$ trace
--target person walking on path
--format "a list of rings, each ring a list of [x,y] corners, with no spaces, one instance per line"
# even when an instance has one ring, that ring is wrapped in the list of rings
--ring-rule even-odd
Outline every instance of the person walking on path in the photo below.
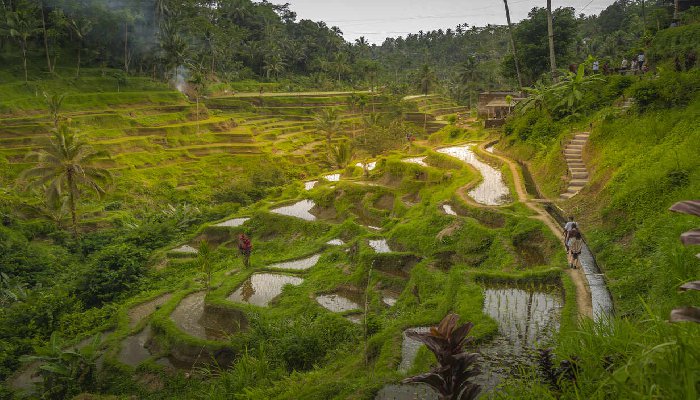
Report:
[[[577,228],[573,228],[569,234],[569,238],[567,242],[569,267],[575,269],[581,266],[579,258],[582,250],[583,244],[583,240],[580,233]]]
[[[569,216],[569,221],[565,223],[564,230],[564,243],[567,250],[568,252],[568,241],[570,237],[570,232],[575,229],[578,229],[578,225],[575,221],[573,216]]]
[[[240,233],[238,237],[238,247],[241,254],[243,258],[244,267],[247,268],[250,266],[250,257],[252,250],[252,245],[251,241],[248,236],[244,233]]]
[[[640,52],[637,58],[637,66],[640,72],[643,71],[643,67],[645,62],[645,54],[642,52]]]

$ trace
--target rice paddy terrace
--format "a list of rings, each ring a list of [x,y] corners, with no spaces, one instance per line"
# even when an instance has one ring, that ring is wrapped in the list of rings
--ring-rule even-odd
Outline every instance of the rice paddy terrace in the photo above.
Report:
[[[444,140],[439,135],[378,157],[363,169],[366,159],[355,160],[345,169],[333,171],[325,155],[326,137],[315,129],[313,115],[327,107],[341,112],[342,136],[352,137],[367,110],[384,113],[386,99],[378,93],[363,110],[351,104],[351,93],[239,94],[204,99],[198,107],[180,94],[137,79],[120,92],[107,91],[97,77],[91,85],[104,91],[91,91],[88,78],[66,96],[62,118],[86,135],[94,146],[112,154],[100,162],[113,171],[119,186],[114,196],[123,200],[136,195],[146,198],[164,185],[184,198],[207,198],[216,182],[232,179],[256,159],[290,163],[298,178],[259,201],[181,235],[184,239],[152,254],[150,264],[164,283],[121,304],[112,323],[95,329],[102,333],[100,365],[106,375],[136,382],[127,392],[156,399],[193,395],[208,385],[225,391],[217,379],[200,371],[242,367],[248,351],[280,367],[266,386],[249,388],[248,398],[409,398],[415,389],[395,384],[408,374],[425,371],[434,360],[426,349],[406,342],[404,331],[434,325],[450,310],[475,323],[473,332],[486,360],[480,383],[490,389],[517,372],[517,366],[532,364],[534,347],[555,342],[559,331],[573,328],[577,317],[574,284],[563,272],[564,254],[555,235],[517,197],[514,178],[508,166],[472,144],[486,139],[488,133],[476,127]],[[6,180],[27,166],[25,155],[39,144],[53,124],[39,96],[19,87],[8,89],[16,100],[0,102],[0,159],[6,160]],[[405,117],[430,134],[446,126],[443,117],[464,110],[436,95],[405,98],[410,105]],[[197,262],[202,239],[211,245],[215,263],[211,289],[205,289]],[[235,244],[238,233],[248,232],[255,244],[250,268],[244,269]],[[94,207],[86,226],[109,224],[125,210]],[[8,381],[17,390],[29,390],[36,374],[31,364]],[[193,386],[166,385],[185,375],[199,378]],[[150,207],[163,206],[151,200]]]

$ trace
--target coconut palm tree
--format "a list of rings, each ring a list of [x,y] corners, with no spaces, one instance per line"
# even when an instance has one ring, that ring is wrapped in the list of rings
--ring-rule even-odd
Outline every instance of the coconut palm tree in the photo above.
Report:
[[[93,165],[97,158],[107,156],[102,152],[98,152],[91,148],[88,143],[64,126],[60,128],[54,131],[52,137],[39,151],[29,153],[28,158],[37,160],[36,165],[22,172],[19,178],[30,183],[29,184],[45,188],[45,194],[49,203],[53,203],[66,192],[68,197],[68,204],[71,215],[73,235],[77,238],[78,228],[77,203],[81,193],[81,189],[85,188],[95,192],[100,197],[106,193],[106,188],[112,181],[111,172]]]
[[[40,24],[33,12],[33,9],[26,9],[18,8],[17,11],[8,13],[6,23],[9,29],[10,36],[18,39],[22,52],[24,72],[25,74],[25,82],[28,82],[27,57],[28,40],[41,32]]]
[[[436,82],[436,77],[433,71],[429,65],[425,64],[421,69],[418,76],[419,82],[419,87],[422,94],[427,96],[432,86]]]
[[[92,31],[94,25],[92,21],[87,18],[83,17],[81,18],[69,18],[69,27],[75,34],[78,39],[78,46],[77,69],[76,76],[80,76],[81,56],[84,38]]]
[[[511,48],[513,55],[514,62],[519,86],[519,88],[523,88],[522,78],[520,72],[519,66],[515,44],[513,33],[508,3],[507,0],[504,0],[505,9],[507,21],[509,36],[510,36]]]
[[[331,143],[332,136],[340,130],[340,122],[338,112],[335,108],[327,108],[322,110],[322,111],[315,115],[314,119],[317,131],[325,134],[326,136],[328,147]]]
[[[60,118],[60,110],[66,94],[51,94],[51,95],[46,92],[43,93],[45,100],[46,104],[53,121],[55,130],[56,128],[57,130]]]

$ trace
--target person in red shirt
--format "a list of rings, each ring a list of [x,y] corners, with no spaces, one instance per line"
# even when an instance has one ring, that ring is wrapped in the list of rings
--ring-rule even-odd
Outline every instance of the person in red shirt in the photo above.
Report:
[[[248,268],[250,265],[250,257],[252,250],[252,244],[250,238],[244,233],[240,233],[238,237],[238,247],[241,254],[242,255],[245,268]]]

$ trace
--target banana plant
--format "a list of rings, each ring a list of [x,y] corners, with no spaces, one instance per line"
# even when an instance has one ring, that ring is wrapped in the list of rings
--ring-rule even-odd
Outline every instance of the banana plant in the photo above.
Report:
[[[670,322],[679,322],[686,321],[700,323],[700,307],[687,306],[685,307],[677,308],[671,311]],[[670,209],[670,211],[697,216],[700,217],[700,201],[684,201],[674,204]],[[682,234],[680,238],[682,243],[687,246],[692,245],[700,245],[700,229],[693,229]],[[700,281],[694,281],[683,284],[679,289],[682,291],[700,291]],[[695,256],[700,258],[700,252]]]

